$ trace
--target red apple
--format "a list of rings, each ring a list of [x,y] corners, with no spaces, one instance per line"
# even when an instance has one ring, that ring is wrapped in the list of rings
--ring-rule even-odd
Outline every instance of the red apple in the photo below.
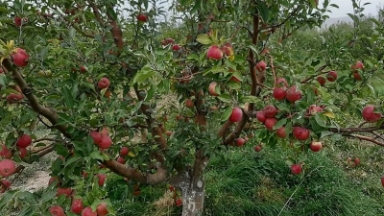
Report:
[[[99,173],[97,174],[96,175],[98,179],[98,185],[102,187],[103,186],[104,186],[106,178],[106,174]]]
[[[178,206],[178,207],[182,205],[183,203],[181,199],[180,198],[175,201],[176,206]]]
[[[87,70],[88,69],[84,66],[80,66],[80,72],[85,73]]]
[[[98,83],[98,88],[100,89],[104,89],[109,87],[110,86],[110,82],[108,78],[104,77],[100,79]]]
[[[361,81],[362,79],[362,78],[359,72],[358,71],[354,71],[356,72],[353,72],[353,76],[355,80]]]
[[[278,78],[276,81],[276,86],[283,87],[289,88],[288,87],[288,83],[286,79],[284,78]]]
[[[382,177],[381,178],[381,183],[384,188],[384,176]]]
[[[258,111],[257,110],[256,115],[257,120],[263,123],[265,122],[266,118],[266,117],[263,111]]]
[[[298,90],[296,86],[291,86],[286,92],[286,99],[292,103],[294,103],[299,100],[300,100],[302,96],[302,92],[299,90]]]
[[[56,196],[65,195],[67,196],[65,197],[69,197],[72,193],[73,192],[72,188],[57,188],[57,191]]]
[[[357,167],[360,163],[360,159],[359,158],[356,158],[355,157],[354,162]]]
[[[10,176],[14,174],[16,170],[16,165],[14,161],[9,159],[4,159],[0,161],[0,176],[2,177],[6,177]]]
[[[51,184],[55,183],[55,186],[57,184],[58,185],[60,183],[58,177],[54,176],[50,177],[50,178],[48,182],[49,187]]]
[[[166,40],[167,44],[173,44],[175,42],[173,38],[167,38]]]
[[[141,22],[147,22],[148,20],[148,16],[142,13],[141,13],[137,15],[137,20]]]
[[[318,93],[318,89],[314,87],[313,88],[314,93],[317,97]]]
[[[172,50],[175,51],[179,51],[181,48],[178,44],[175,44],[172,46]]]
[[[165,46],[169,44],[173,44],[174,43],[174,39],[172,38],[168,38],[166,39],[161,42],[163,46]]]
[[[117,160],[117,162],[122,163],[120,164],[125,164],[126,162],[127,161],[123,158],[125,157],[119,156]]]
[[[9,150],[5,144],[2,144],[0,150],[0,157],[8,159],[12,158],[12,154],[11,150]]]
[[[195,107],[194,106],[194,101],[193,103],[192,99],[187,99],[185,103],[186,103],[186,107],[191,108]]]
[[[212,45],[212,47],[211,45],[207,51],[207,54],[206,55],[208,59],[221,60],[223,58],[223,54],[219,47],[216,45]]]
[[[103,134],[105,136],[109,136],[109,131],[107,127],[103,127],[101,131],[100,132],[100,133],[103,137]]]
[[[126,147],[122,147],[120,150],[119,155],[124,157],[125,156],[129,153],[129,149]]]
[[[284,100],[286,96],[286,89],[283,87],[276,87],[275,89],[274,87],[273,93],[273,97],[277,100]]]
[[[91,207],[87,207],[85,208],[84,208],[81,214],[81,216],[97,216],[97,212],[92,211],[92,208]]]
[[[171,131],[166,131],[166,134],[169,138],[171,136],[173,132]]]
[[[302,168],[300,164],[293,164],[291,167],[291,173],[295,175],[297,175],[301,173],[302,172]]]
[[[327,75],[327,80],[331,82],[334,82],[337,78],[337,72],[335,71],[330,71]]]
[[[111,138],[107,135],[101,135],[101,138],[99,143],[98,146],[101,149],[107,149],[111,147],[112,143],[112,142]]]
[[[27,154],[28,153],[26,148],[18,148],[19,152],[19,156],[20,158],[24,158]]]
[[[272,131],[274,126],[276,125],[277,121],[277,119],[275,118],[266,118],[266,119],[264,123],[266,128],[270,131]]]
[[[308,116],[312,116],[319,112],[323,111],[323,108],[319,106],[315,105],[311,105],[306,112],[307,117]]]
[[[222,46],[222,50],[225,55],[229,57],[234,55],[233,47],[232,44],[228,43],[227,43]]]
[[[7,180],[3,179],[2,181],[1,179],[0,188],[0,193],[3,193],[10,188],[11,184],[11,182]]]
[[[254,149],[256,152],[260,152],[262,150],[262,146],[260,145],[256,145],[254,148]]]
[[[283,127],[279,128],[276,132],[276,135],[281,138],[286,138],[287,136],[286,132],[285,127]]]
[[[102,137],[101,133],[100,133],[96,131],[92,131],[91,133],[90,131],[90,135],[93,139],[94,140],[94,144],[99,145],[100,142]]]
[[[241,138],[237,138],[236,142],[237,146],[243,146],[245,143],[245,139]]]
[[[353,70],[364,69],[364,65],[361,61],[357,61],[356,64],[351,66],[352,71]]]
[[[258,71],[261,72],[265,71],[267,65],[266,64],[264,61],[261,61],[257,63],[256,66],[255,66]]]
[[[243,111],[240,109],[242,108],[236,107],[234,108],[233,108],[232,112],[229,118],[230,121],[233,122],[237,122],[241,120],[243,115]]]
[[[310,144],[310,148],[313,152],[317,152],[321,150],[322,148],[322,143],[320,142],[312,141]]]
[[[380,120],[382,116],[381,113],[377,112],[375,112],[375,106],[373,105],[367,105],[362,111],[362,115],[364,120],[368,122],[376,122]]]
[[[175,192],[175,187],[171,185],[169,186],[169,190],[173,192],[174,190]]]
[[[307,140],[310,136],[310,131],[308,129],[301,127],[294,127],[293,130],[293,136],[298,140]]]
[[[16,145],[21,148],[25,148],[32,144],[32,139],[29,135],[25,134],[24,134],[17,140]]]
[[[326,79],[324,77],[320,76],[316,78],[318,79],[317,80],[321,86],[324,86],[326,82]]]
[[[220,95],[216,92],[216,88],[217,84],[216,82],[212,82],[212,84],[211,82],[208,88],[208,91],[211,96],[218,96]]]
[[[277,110],[275,106],[271,105],[266,105],[268,106],[264,107],[263,112],[266,118],[271,118],[275,117],[278,111]]]
[[[237,77],[233,76],[230,78],[230,81],[235,81],[233,82],[239,83],[240,81]]]
[[[84,170],[82,172],[82,176],[85,178],[87,178],[89,174]]]
[[[63,208],[61,206],[55,205],[53,207],[52,205],[49,209],[49,213],[50,211],[51,216],[64,216],[66,215]]]
[[[17,27],[20,27],[22,24],[22,18],[18,16],[14,17],[14,22]]]
[[[72,212],[77,214],[81,214],[81,213],[84,208],[82,201],[82,199],[74,199],[72,202],[71,206],[71,210]]]
[[[101,202],[97,207],[97,216],[104,216],[108,215],[109,211],[108,213],[107,207],[107,204],[105,202]]]
[[[24,98],[23,94],[10,93],[7,97],[6,100],[10,103],[15,103],[20,101]]]
[[[11,57],[14,64],[18,67],[24,67],[28,65],[28,62],[29,56],[26,51],[20,48],[16,48],[16,49],[12,51]]]

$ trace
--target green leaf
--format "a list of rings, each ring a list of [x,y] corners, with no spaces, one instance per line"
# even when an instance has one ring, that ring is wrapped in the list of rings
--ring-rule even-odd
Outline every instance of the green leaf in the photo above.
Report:
[[[100,160],[104,160],[102,153],[99,151],[95,151],[91,153],[89,157],[92,159]]]
[[[285,111],[290,112],[290,108],[288,104],[284,103],[278,103],[274,105],[276,106],[278,110],[283,111]]]
[[[196,40],[200,43],[203,44],[208,45],[206,44],[211,44],[212,42],[212,41],[208,35],[206,34],[202,34],[198,35]]]
[[[56,104],[60,102],[62,98],[62,96],[56,95],[48,95],[45,99],[44,101],[51,103]]]
[[[155,71],[143,68],[143,70],[140,70],[135,76],[133,80],[133,83],[141,84],[148,80],[148,79],[157,75]]]
[[[274,125],[273,129],[275,130],[280,128],[286,124],[287,123],[287,119],[285,118],[284,118],[280,120],[275,124],[277,125]]]
[[[248,46],[248,48],[250,48],[254,53],[258,53],[256,45],[252,45],[254,44]]]
[[[227,107],[223,113],[221,120],[225,121],[228,120],[228,119],[230,116],[232,112],[233,108],[231,107]]]
[[[241,88],[241,84],[237,82],[231,81],[230,81],[226,84],[228,88],[232,90],[236,90]]]
[[[226,103],[231,103],[232,101],[232,97],[228,94],[222,94],[217,97],[217,98]]]
[[[332,7],[340,9],[339,8],[339,6],[335,4],[331,4],[328,6]]]
[[[244,96],[241,98],[241,102],[244,103],[257,103],[261,101],[258,97],[250,95],[248,96]]]
[[[50,191],[43,193],[42,197],[39,200],[39,202],[42,204],[44,204],[48,202],[53,199],[56,195],[57,191],[55,190],[51,191]]]
[[[73,163],[76,162],[82,158],[83,157],[78,156],[80,155],[76,155],[71,157],[65,162],[65,166],[68,166]]]
[[[315,115],[315,120],[318,125],[325,128],[326,127],[327,127],[326,123],[326,119],[321,115],[318,113]]]
[[[4,74],[0,74],[0,86],[6,86],[7,80],[7,76]]]
[[[263,0],[262,2],[258,2],[257,7],[257,8],[259,12],[260,16],[265,24],[266,23],[267,23],[269,19],[269,10],[267,5]]]
[[[327,136],[334,134],[333,132],[329,131],[321,131],[321,134],[320,139]]]

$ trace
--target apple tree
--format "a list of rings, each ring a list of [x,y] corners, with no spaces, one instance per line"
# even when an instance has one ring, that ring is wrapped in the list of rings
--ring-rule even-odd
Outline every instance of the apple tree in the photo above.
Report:
[[[15,208],[23,215],[114,215],[115,211],[108,201],[108,195],[102,188],[109,173],[113,172],[125,178],[132,187],[135,194],[140,196],[140,185],[169,185],[180,194],[175,200],[175,204],[182,207],[182,215],[199,215],[203,213],[205,193],[204,171],[211,157],[225,157],[225,151],[251,143],[264,143],[255,147],[255,151],[260,151],[264,145],[272,146],[283,145],[293,156],[287,171],[297,176],[306,170],[302,160],[307,150],[320,151],[327,136],[346,136],[368,141],[384,146],[384,141],[378,131],[384,128],[380,100],[383,95],[374,95],[376,80],[381,80],[382,63],[367,52],[358,57],[347,51],[355,47],[342,44],[328,44],[326,53],[311,52],[299,53],[295,46],[295,32],[304,28],[317,30],[327,17],[326,12],[335,5],[326,0],[322,5],[316,0],[215,1],[185,0],[162,2],[145,0],[125,1],[47,0],[43,1],[5,0],[0,3],[1,108],[0,117],[1,124],[0,175],[2,192],[6,192],[1,198],[0,207],[11,211]],[[41,199],[37,199],[29,192],[10,190],[12,177],[51,151],[59,156],[52,164],[50,182]],[[368,39],[382,44],[383,26],[373,25],[374,32]],[[362,11],[356,1],[352,1],[357,12]],[[371,89],[368,98],[364,92],[366,88]],[[355,34],[353,39],[358,42],[360,34]],[[287,47],[293,51],[287,53]]]

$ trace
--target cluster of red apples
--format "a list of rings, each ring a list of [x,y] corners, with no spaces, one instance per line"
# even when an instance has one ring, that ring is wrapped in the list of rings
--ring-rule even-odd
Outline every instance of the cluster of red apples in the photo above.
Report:
[[[14,157],[14,153],[17,150],[9,149],[5,144],[1,144],[0,149],[0,158],[2,158],[0,161],[0,178],[5,178],[13,175],[16,171],[16,163],[11,159]],[[23,134],[23,135],[19,137],[15,143],[15,149],[18,149],[19,154],[17,155],[21,158],[27,157],[28,152],[26,148],[32,144],[32,138],[27,134]],[[2,193],[6,191],[11,185],[11,183],[7,180],[3,179],[1,180],[0,189],[0,193]]]
[[[316,79],[322,87],[323,86],[324,86],[327,80],[330,82],[334,82],[337,78],[338,76],[336,71],[331,71],[327,73],[326,77],[320,76],[319,75]],[[356,63],[351,66],[352,72],[352,76],[355,80],[360,81],[362,80],[362,77],[359,71],[363,69],[364,69],[364,65],[361,61],[357,61]]]
[[[104,202],[100,203],[97,207],[95,212],[94,212],[90,206],[84,208],[83,204],[81,199],[73,199],[71,207],[71,212],[75,213],[75,214],[83,216],[104,216],[108,215],[109,211],[107,209],[107,204]],[[61,206],[57,205],[55,205],[50,207],[49,211],[52,216],[66,216],[66,214],[64,210]]]
[[[97,207],[95,212],[90,206],[85,207],[82,198],[75,198],[75,192],[72,188],[68,187],[61,187],[61,181],[56,177],[51,177],[49,181],[49,185],[54,184],[58,187],[56,195],[57,197],[64,196],[71,199],[72,201],[70,208],[70,212],[83,216],[106,216],[109,212],[107,209],[107,205],[103,200]],[[50,207],[49,211],[52,216],[66,216],[64,209],[59,205],[55,205]],[[98,184],[100,187],[104,186],[106,178],[106,174],[99,173],[95,175],[98,179]],[[84,178],[88,177],[88,174],[85,172],[82,173]]]
[[[167,38],[163,40],[162,39],[161,45],[163,46],[172,45],[172,50],[176,52],[180,50],[181,48],[181,46],[177,44],[175,44],[175,40],[172,38]]]
[[[75,198],[76,191],[69,187],[63,187],[60,179],[56,176],[52,176],[49,180],[48,185],[53,185],[57,187],[56,197],[63,196],[71,198],[72,202],[70,209],[71,212],[82,216],[104,216],[108,214],[107,205],[103,200],[97,207],[95,212],[91,207],[85,207],[81,198]],[[62,216],[66,215],[64,209],[58,205],[53,205],[49,210],[52,216],[58,216],[56,215]],[[98,173],[94,175],[98,180],[97,182],[100,187],[104,187],[107,175],[103,173]],[[87,172],[83,171],[82,175],[85,179],[89,176]]]
[[[232,44],[228,43],[226,43],[220,47],[217,45],[213,45],[208,48],[206,55],[208,59],[219,60],[223,59],[224,55],[230,58],[233,57],[234,53],[233,47]]]
[[[174,204],[178,207],[182,206],[183,202],[181,198],[178,198],[179,195],[178,192],[174,186],[170,185],[169,188],[170,191],[174,193],[173,194]]]
[[[93,139],[95,145],[101,150],[105,150],[109,149],[112,145],[112,140],[109,135],[108,129],[104,127],[100,132],[96,131],[94,131],[90,132],[90,135]],[[119,153],[117,160],[119,163],[124,164],[126,163],[125,157],[129,154],[129,150],[128,148],[123,146],[120,150]]]
[[[24,17],[22,18],[18,16],[17,16],[15,17],[14,18],[14,22],[15,26],[20,27],[26,23],[28,22],[28,17]]]
[[[23,49],[19,48],[15,48],[11,53],[11,58],[13,62],[14,65],[18,67],[26,67],[28,64],[29,56],[27,52]],[[15,90],[16,90],[20,93],[10,93],[7,97],[7,101],[11,103],[13,102],[17,102],[21,101],[24,97],[21,90],[19,86],[15,86]],[[98,81],[97,86],[100,89],[107,89],[110,85],[110,81],[107,77],[103,77]],[[80,72],[83,73],[87,72],[87,67],[83,66],[80,66],[79,69]],[[72,67],[72,71],[78,71],[77,69],[73,68]],[[2,68],[1,70],[0,68],[0,75],[3,71]],[[106,91],[105,96],[109,97],[106,95],[111,93],[107,93]]]

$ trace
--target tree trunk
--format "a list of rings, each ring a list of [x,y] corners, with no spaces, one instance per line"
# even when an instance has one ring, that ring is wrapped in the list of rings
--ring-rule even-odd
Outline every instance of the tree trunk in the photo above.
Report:
[[[204,209],[204,205],[205,191],[203,186],[201,189],[197,190],[189,190],[185,192],[184,191],[182,192],[183,202],[182,216],[198,216],[202,215]]]
[[[182,216],[199,216],[203,214],[204,207],[205,189],[205,185],[203,177],[203,172],[208,163],[208,158],[204,157],[196,157],[195,163],[192,172],[186,171],[182,171],[172,178],[170,183],[174,186],[179,188],[181,190],[183,203]]]
[[[202,177],[194,182],[191,177],[187,171],[182,172],[184,173],[180,173],[172,178],[171,183],[174,186],[180,189],[182,193],[183,207],[182,212],[182,216],[198,216],[202,215],[204,207],[205,189],[204,182]]]

